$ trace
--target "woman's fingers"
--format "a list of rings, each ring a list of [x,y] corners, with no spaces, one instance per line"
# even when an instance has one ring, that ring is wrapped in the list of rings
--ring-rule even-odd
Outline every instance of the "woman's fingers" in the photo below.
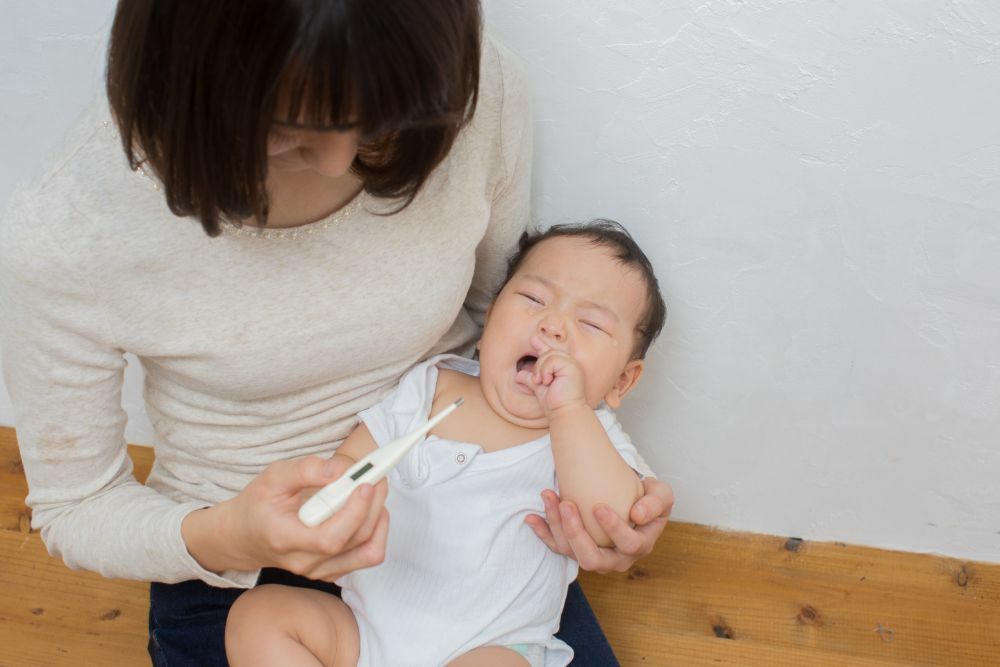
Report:
[[[606,505],[598,505],[594,510],[594,518],[614,545],[615,550],[626,556],[635,557],[640,557],[649,553],[650,548],[644,535],[630,526]]]
[[[274,565],[300,575],[315,578],[318,571],[346,573],[344,564],[368,562],[373,565],[374,555],[367,552],[364,546],[377,537],[379,519],[385,508],[378,500],[384,501],[384,490],[378,491],[369,484],[362,484],[353,492],[344,506],[327,520],[315,527],[307,527],[300,523],[296,515],[277,527],[283,534],[280,547],[273,550]],[[375,514],[366,535],[362,535],[369,520],[370,512]]]
[[[531,515],[525,520],[536,534],[552,551],[575,558],[583,570],[596,572],[625,571],[640,557],[649,553],[666,524],[665,516],[656,518],[644,526],[632,528],[605,504],[595,508],[594,516],[614,544],[614,548],[599,547],[586,530],[578,509],[574,503],[567,501],[560,502],[559,497],[552,490],[546,490],[542,494],[546,517]]]
[[[675,501],[675,496],[670,485],[654,478],[647,477],[642,480],[644,495],[630,508],[630,517],[632,521],[641,526],[661,518],[665,522],[669,517]]]
[[[297,516],[304,495],[327,484],[343,474],[350,461],[342,457],[323,459],[319,457],[308,457],[300,459],[273,463],[234,498],[218,506],[228,508],[230,519],[224,523],[232,527],[226,546],[234,555],[228,559],[245,567],[277,567],[308,576],[332,558],[344,556],[339,562],[369,566],[382,557],[379,551],[384,552],[384,535],[379,548],[379,527],[387,492],[387,483],[383,482],[374,488],[369,484],[363,484],[353,491],[344,507],[317,527],[306,527]]]
[[[381,515],[385,511],[384,504],[387,496],[388,488],[388,482],[384,479],[374,486],[374,495],[364,522],[348,542],[345,549],[351,549],[370,540],[372,538]]]
[[[586,530],[577,508],[574,503],[566,501],[559,504],[562,515],[562,524],[566,539],[579,566],[584,570],[604,573],[613,569],[617,559],[617,555],[612,549],[600,548]]]
[[[560,511],[559,497],[553,491],[547,490],[542,493],[542,497],[545,508],[546,518],[555,546],[555,551],[564,555],[571,556],[573,552],[566,538],[563,528],[563,522]]]
[[[268,466],[263,474],[268,477],[268,487],[274,495],[297,495],[300,490],[304,488],[324,486],[335,479],[338,474],[343,472],[340,462],[316,456],[310,456],[294,460],[275,462]]]
[[[313,579],[331,582],[350,572],[379,565],[385,558],[389,520],[389,514],[383,506],[378,514],[369,540],[331,558],[327,558],[313,568],[306,576]]]
[[[311,543],[303,546],[306,551],[312,550],[319,555],[336,555],[346,550],[352,539],[365,523],[368,517],[375,500],[376,493],[374,488],[370,484],[364,483],[353,491],[344,506],[324,522],[315,527]]]
[[[548,524],[542,516],[531,514],[525,518],[525,522],[530,526],[535,533],[551,551],[559,553],[558,548]]]

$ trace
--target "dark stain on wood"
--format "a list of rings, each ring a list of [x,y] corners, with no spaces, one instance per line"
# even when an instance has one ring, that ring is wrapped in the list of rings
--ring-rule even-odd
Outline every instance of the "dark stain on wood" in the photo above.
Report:
[[[633,566],[628,570],[627,575],[627,579],[630,580],[642,579],[647,578],[649,574],[648,570],[637,566]]]
[[[963,588],[967,588],[968,584],[973,577],[973,571],[969,564],[963,564],[957,574],[955,578],[957,585]]]
[[[44,615],[45,611],[43,608],[38,607],[30,609],[30,613],[33,615],[38,616]]]
[[[894,629],[883,626],[881,623],[878,623],[872,631],[878,633],[883,642],[892,642],[894,637]]]
[[[101,621],[110,621],[115,619],[119,617],[122,613],[120,609],[112,609],[102,613],[99,617]]]
[[[733,630],[722,617],[716,617],[711,620],[713,634],[718,638],[733,640],[735,635]]]
[[[798,552],[800,548],[804,541],[802,538],[792,537],[788,538],[784,544],[784,549],[791,552]]]
[[[23,465],[20,459],[15,459],[9,463],[8,467],[8,471],[12,474],[18,475],[23,474],[24,470]]]
[[[810,605],[804,605],[800,610],[796,619],[799,624],[821,627],[825,624],[822,617],[818,611]]]

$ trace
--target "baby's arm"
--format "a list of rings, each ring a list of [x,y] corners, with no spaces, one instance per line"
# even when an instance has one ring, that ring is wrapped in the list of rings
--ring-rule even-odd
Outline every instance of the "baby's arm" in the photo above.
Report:
[[[371,434],[364,422],[360,422],[352,433],[343,441],[336,451],[331,460],[343,459],[351,465],[376,449],[377,449],[377,444]]]
[[[547,412],[559,491],[562,500],[574,502],[579,509],[585,529],[599,546],[615,546],[593,516],[594,506],[604,504],[627,522],[631,507],[645,492],[637,474],[622,457],[614,446],[595,412],[585,399],[583,371],[570,355],[550,348],[540,341],[533,341],[540,355],[532,371],[521,371],[519,378],[533,388]]]
[[[564,500],[574,502],[579,508],[584,527],[599,546],[614,546],[593,515],[594,506],[605,504],[620,517],[627,521],[631,507],[643,494],[643,487],[637,474],[626,462],[611,442],[596,413],[586,404],[568,406],[552,411],[549,419],[552,447],[560,496]]]

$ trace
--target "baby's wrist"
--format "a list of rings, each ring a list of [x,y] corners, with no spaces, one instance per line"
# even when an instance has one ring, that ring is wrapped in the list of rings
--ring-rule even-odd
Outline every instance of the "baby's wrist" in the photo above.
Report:
[[[330,460],[333,461],[343,461],[351,465],[357,463],[358,459],[354,457],[344,453],[339,452],[335,452]]]
[[[550,430],[555,427],[556,429],[562,423],[566,423],[580,418],[579,416],[593,411],[582,399],[579,400],[569,401],[559,406],[552,408],[548,411],[548,418]]]

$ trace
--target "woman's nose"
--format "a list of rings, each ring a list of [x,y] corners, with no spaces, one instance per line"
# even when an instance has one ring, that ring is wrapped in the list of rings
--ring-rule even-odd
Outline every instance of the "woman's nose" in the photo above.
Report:
[[[331,177],[341,176],[349,171],[357,154],[358,146],[357,132],[323,132],[305,148],[306,160],[314,170],[326,176]]]

